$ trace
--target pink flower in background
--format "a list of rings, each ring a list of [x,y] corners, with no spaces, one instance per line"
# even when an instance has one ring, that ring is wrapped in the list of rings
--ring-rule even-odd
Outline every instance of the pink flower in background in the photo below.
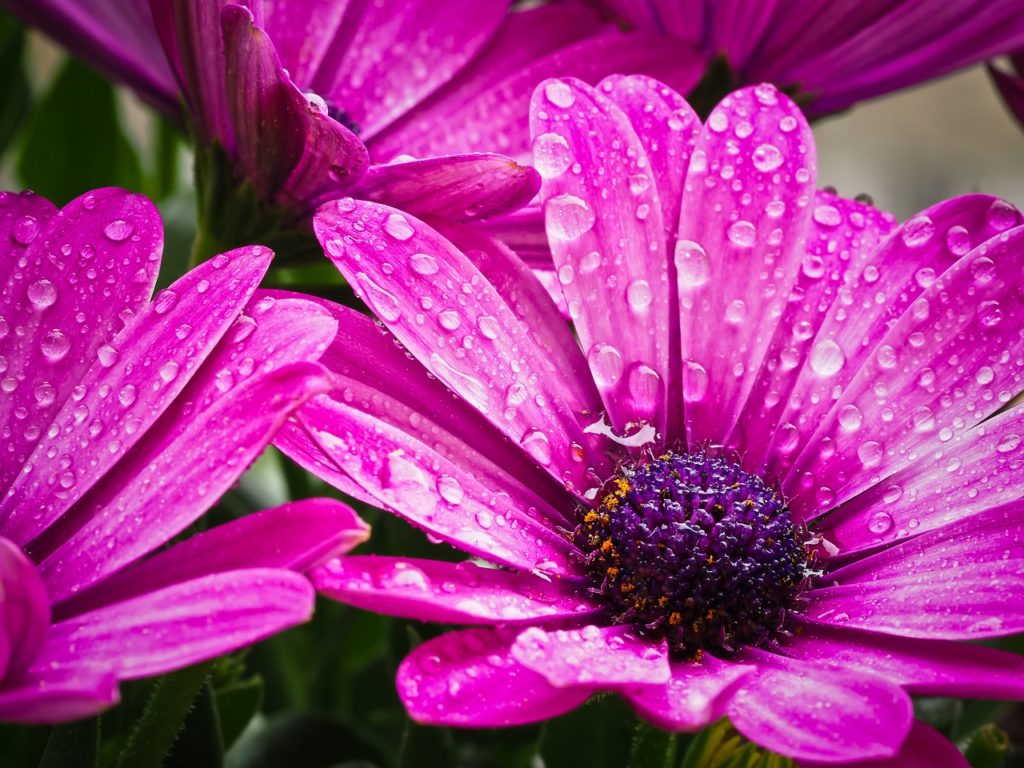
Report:
[[[163,235],[158,212],[146,198],[115,189],[98,189],[60,209],[32,194],[0,194],[0,236],[6,248],[0,267],[0,430],[3,438],[0,483],[0,720],[51,722],[90,715],[117,701],[117,681],[162,673],[237,649],[309,618],[313,605],[312,587],[300,572],[365,540],[369,530],[347,506],[331,500],[299,501],[215,528],[145,559],[195,522],[241,475],[292,411],[329,385],[324,369],[314,362],[334,337],[336,322],[315,304],[291,295],[254,292],[273,255],[263,247],[238,248],[196,268],[149,301],[160,263]]]
[[[320,209],[313,226],[326,252],[388,330],[355,311],[336,307],[340,332],[321,360],[338,377],[330,395],[310,399],[275,439],[286,453],[342,491],[392,511],[476,559],[460,563],[378,556],[345,557],[313,572],[318,590],[345,603],[421,620],[478,626],[425,641],[399,667],[398,690],[412,717],[421,722],[484,728],[538,721],[566,712],[598,692],[617,692],[650,722],[670,730],[695,730],[722,716],[764,747],[808,762],[907,761],[907,751],[926,750],[918,765],[963,765],[955,750],[930,752],[937,735],[913,725],[910,694],[999,699],[1024,695],[1021,657],[963,642],[1023,631],[1024,518],[1019,481],[1024,408],[999,411],[1024,386],[1023,229],[1019,212],[991,196],[969,195],[942,203],[898,226],[888,214],[815,188],[816,148],[801,111],[771,85],[741,90],[724,100],[703,125],[679,94],[648,78],[614,76],[595,89],[573,79],[548,80],[535,93],[530,121],[551,250],[574,333],[521,260],[477,230],[449,223],[437,230],[378,203],[339,200]]]
[[[1019,0],[870,0],[866,2],[844,3],[816,0],[598,0],[612,15],[625,21],[630,28],[672,36],[686,48],[700,50],[709,62],[723,55],[734,76],[734,86],[766,81],[797,92],[811,115],[840,111],[862,101],[959,70],[1024,46],[1024,17]]]
[[[510,13],[508,0],[475,0],[352,2],[337,0],[266,2],[259,0],[151,0],[152,15],[135,0],[36,0],[11,4],[11,10],[37,25],[87,59],[140,89],[152,101],[166,107],[176,105],[179,86],[184,95],[190,122],[201,144],[219,143],[227,152],[239,179],[250,179],[259,197],[300,215],[310,213],[321,202],[344,194],[381,201],[427,218],[473,219],[515,210],[535,194],[538,182],[533,171],[492,152],[528,159],[528,104],[534,85],[549,75],[570,74],[596,79],[615,71],[639,71],[661,76],[684,90],[695,84],[701,75],[699,57],[689,55],[690,69],[685,68],[673,42],[646,35],[624,35],[580,2],[566,2]]]

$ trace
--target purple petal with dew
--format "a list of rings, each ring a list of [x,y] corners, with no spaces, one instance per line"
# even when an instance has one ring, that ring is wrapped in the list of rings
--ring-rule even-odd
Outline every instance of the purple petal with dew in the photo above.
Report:
[[[879,482],[993,414],[1024,388],[1024,340],[1021,272],[1024,268],[1024,227],[1018,227],[976,248],[931,283],[878,341],[871,357],[846,388],[795,463],[784,487],[803,496],[803,505],[816,503],[820,512]],[[840,420],[856,410],[862,416],[860,429],[846,430]],[[810,366],[816,361],[812,350]]]
[[[444,115],[439,121],[425,119],[412,124],[398,136],[370,146],[376,157],[392,157],[402,152],[420,156],[461,152],[468,149],[498,151],[523,161],[529,160],[530,144],[528,113],[530,101],[537,84],[550,77],[575,77],[595,83],[605,76],[621,72],[643,73],[664,81],[679,92],[688,92],[699,79],[703,70],[703,62],[695,52],[679,48],[678,42],[650,35],[611,34],[596,36],[562,48],[539,59],[459,104],[438,112]],[[436,129],[439,124],[447,127],[443,132]]]
[[[335,559],[311,573],[312,582],[319,593],[341,602],[377,612],[419,620],[455,624],[481,624],[566,621],[583,619],[599,610],[577,588],[530,572],[515,572],[482,566],[470,561],[455,563],[418,559],[368,555]]]
[[[452,78],[486,44],[504,18],[508,5],[506,0],[449,0],[441,13],[433,0],[349,0],[341,23],[308,86],[345,112],[358,125],[362,136],[370,138]]]
[[[878,246],[894,227],[892,217],[867,205],[820,191],[816,193],[809,235],[800,275],[781,318],[743,414],[735,426],[729,442],[740,447],[746,465],[755,471],[784,464],[790,455],[802,448],[814,427],[814,422],[800,420],[801,408],[814,408],[822,398],[830,400],[829,378],[815,375],[806,361],[815,347],[815,339],[832,306],[845,307],[854,295],[850,287],[872,262]],[[878,280],[877,266],[867,272]],[[856,322],[843,313],[843,320]]]
[[[313,590],[305,576],[276,568],[251,568],[221,572],[178,583],[53,624],[29,676],[51,668],[92,668],[97,673],[110,670],[120,679],[130,679],[164,673],[230,652],[310,619],[313,609]]]
[[[50,622],[50,605],[45,585],[31,561],[9,540],[0,538],[0,679],[12,678],[27,668],[36,656],[42,644]]]
[[[838,507],[816,523],[815,531],[838,547],[844,555],[910,536],[914,536],[1021,497],[1019,474],[1024,465],[1024,408],[1017,407],[954,436],[931,451],[923,451],[918,459]]]
[[[0,695],[0,720],[28,724],[45,724],[76,720],[93,716],[117,703],[119,699],[116,677],[108,671],[89,667],[57,665],[33,670],[6,680]]]
[[[511,648],[511,656],[526,667],[544,676],[550,684],[558,688],[568,688],[580,686],[606,689],[611,686],[642,684],[666,684],[671,676],[667,644],[664,640],[657,642],[642,638],[629,625],[609,626],[588,625],[578,629],[547,629],[537,626],[526,628],[518,635]]]
[[[544,677],[518,662],[509,649],[516,635],[506,630],[470,629],[445,634],[419,645],[406,658],[399,667],[397,681],[399,696],[412,718],[419,723],[468,727],[503,727],[536,722],[565,713],[584,703],[593,691],[589,688],[577,687],[562,689],[552,686]]]
[[[386,161],[410,153],[422,158],[464,151],[502,151],[509,148],[504,135],[492,136],[490,131],[472,136],[463,134],[459,127],[449,123],[448,115],[469,103],[494,85],[560,48],[599,31],[603,23],[596,12],[580,3],[554,3],[523,9],[510,9],[487,44],[447,83],[390,124],[367,143],[377,161]],[[447,134],[453,130],[460,134],[461,141],[451,141]],[[516,144],[525,150],[528,137],[522,136]]]
[[[357,197],[385,204],[425,219],[433,218],[460,221],[489,217],[515,211],[530,201],[539,190],[540,180],[534,169],[497,154],[465,154],[372,166],[353,193]]]
[[[12,274],[32,243],[36,240],[40,232],[57,213],[57,208],[48,200],[30,191],[24,191],[18,194],[6,191],[0,191],[0,241],[6,250],[6,255],[0,262],[0,284],[6,285],[10,282]],[[0,339],[10,332],[10,322],[5,317],[0,326]]]
[[[531,105],[531,132],[535,162],[543,178],[541,197],[555,268],[578,335],[613,427],[624,435],[634,423],[649,422],[663,435],[667,422],[667,404],[673,387],[669,366],[672,316],[661,204],[646,154],[625,113],[599,92],[579,80],[548,80],[539,85]],[[574,165],[583,171],[570,172]]]
[[[263,31],[254,24],[252,14],[241,6],[230,5],[222,13],[227,77],[232,89],[229,101],[241,168],[260,196],[304,213],[311,213],[320,202],[339,195],[363,176],[369,164],[366,148],[350,130],[328,116],[325,109],[298,90],[282,66],[271,41]]]
[[[893,757],[880,760],[857,761],[852,763],[844,762],[845,768],[969,768],[969,763],[960,750],[937,731],[916,719],[912,724],[909,734]],[[798,768],[824,768],[828,766],[835,766],[834,762],[823,763],[800,760],[797,763]]]
[[[111,576],[88,590],[58,605],[57,614],[62,619],[84,613],[112,603],[125,601],[175,584],[218,573],[249,568],[273,568],[304,572],[348,551],[369,538],[369,528],[349,506],[332,499],[307,499],[252,514],[203,532]]]
[[[63,599],[118,570],[165,543],[207,510],[237,479],[259,455],[291,411],[307,399],[326,390],[327,383],[320,365],[296,362],[235,386],[228,395],[216,399],[204,410],[183,416],[171,413],[119,463],[116,475],[109,475],[84,497],[71,519],[81,527],[65,530],[51,541],[39,566],[54,601]]]
[[[821,587],[805,593],[809,602],[803,614],[816,621],[915,638],[946,639],[978,639],[1011,634],[1024,630],[1024,613],[1015,597],[1024,586],[1024,502],[1020,500],[970,516],[900,543],[829,573]]]
[[[784,427],[775,435],[780,444],[769,453],[768,473],[783,478],[831,409],[834,417],[850,425],[857,423],[857,412],[833,410],[837,399],[872,355],[878,351],[877,342],[937,277],[975,247],[1020,222],[1019,214],[1009,205],[990,196],[968,195],[940,203],[907,221],[875,251],[869,249],[851,267],[851,278],[826,310],[802,365],[791,374],[797,377],[781,420]],[[811,222],[826,229],[830,222],[841,224],[841,212],[834,202],[818,201]],[[865,311],[850,312],[850,306],[864,307]],[[885,360],[891,358],[885,349]]]
[[[746,676],[735,689],[724,712],[742,734],[763,747],[795,759],[828,762],[849,762],[891,757],[897,753],[911,726],[913,715],[911,701],[905,692],[895,684],[873,674],[852,674],[834,667],[789,660],[759,651],[751,659],[759,668],[757,672]]]
[[[757,668],[752,665],[722,661],[705,653],[699,661],[687,662],[671,662],[671,679],[664,685],[627,686],[619,691],[641,717],[663,729],[673,731],[694,731],[721,717],[731,692],[742,679]]]
[[[682,387],[688,444],[722,443],[729,434],[747,400],[798,275],[805,250],[810,221],[816,163],[813,137],[798,107],[771,86],[763,85],[735,92],[716,107],[703,128],[687,172],[678,240],[673,249],[680,296],[683,370]],[[719,211],[711,218],[708,210]]]
[[[25,463],[34,470],[19,474],[0,503],[0,517],[5,517],[3,534],[23,545],[38,536],[61,516],[119,460],[129,448],[141,439],[179,393],[233,322],[262,277],[273,255],[269,250],[257,247],[241,249],[218,256],[187,274],[145,306],[119,334],[99,332],[94,340],[82,340],[82,354],[87,354],[73,378],[63,385],[71,390],[59,401],[59,408]],[[118,304],[98,296],[114,309]],[[77,352],[65,356],[77,360]]]
[[[295,83],[305,86],[311,82],[326,55],[330,52],[351,4],[348,0],[305,0],[298,2],[291,0],[262,0],[263,21],[262,26],[273,42],[281,61]]]
[[[446,239],[416,219],[375,203],[344,200],[322,207],[314,219],[314,229],[328,255],[357,292],[415,357],[560,481],[578,491],[590,487],[589,469],[603,477],[608,468],[605,454],[583,449],[591,442],[583,432],[581,413],[590,408],[588,385],[558,369],[534,342],[528,329],[474,264]],[[517,360],[516,366],[494,366],[494,360]]]
[[[880,675],[906,689],[911,695],[1018,700],[1024,693],[1024,658],[1017,654],[973,644],[943,640],[925,640],[901,637],[799,619],[796,624],[798,632],[779,648],[779,652],[803,661],[832,664],[849,671]]]

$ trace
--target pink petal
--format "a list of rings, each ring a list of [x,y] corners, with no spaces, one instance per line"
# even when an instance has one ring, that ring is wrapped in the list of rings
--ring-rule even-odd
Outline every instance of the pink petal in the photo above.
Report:
[[[849,674],[834,667],[787,661],[769,654],[760,653],[756,656],[760,670],[743,679],[726,707],[726,715],[743,735],[767,749],[795,759],[834,763],[885,758],[895,755],[910,729],[913,715],[910,698],[899,687],[874,675]]]
[[[674,255],[679,285],[682,323],[683,392],[688,443],[722,443],[731,430],[747,400],[800,269],[808,236],[816,163],[813,138],[799,108],[769,85],[734,92],[716,108],[703,128],[687,172],[679,232]]]
[[[76,720],[93,716],[117,703],[119,699],[116,677],[109,672],[92,668],[56,666],[36,669],[6,681],[0,691],[0,720],[28,724],[45,724]]]
[[[869,674],[878,674],[908,690],[912,695],[1018,700],[1024,695],[1024,656],[964,642],[907,638],[810,621],[799,620],[797,634],[779,650],[799,660],[837,665],[848,671]]]
[[[654,35],[611,34],[593,36],[559,49],[533,61],[502,80],[487,82],[487,89],[475,90],[459,103],[447,103],[412,121],[398,134],[371,146],[376,157],[391,157],[403,153],[422,156],[470,151],[499,151],[517,159],[526,160],[530,151],[528,113],[531,96],[539,82],[551,77],[577,77],[593,84],[609,74],[626,72],[646,74],[663,81],[681,93],[688,92],[699,79],[703,70],[703,63],[696,51],[680,47],[678,42]],[[438,124],[445,126],[446,130],[438,131]]]
[[[117,336],[98,333],[83,352],[86,356],[58,382],[66,396],[54,401],[59,408],[26,463],[34,471],[19,474],[0,503],[0,518],[7,515],[3,534],[22,544],[34,539],[79,500],[149,429],[178,395],[233,321],[267,269],[273,253],[260,247],[240,249],[217,257],[186,274],[139,312]],[[119,307],[104,296],[97,296],[104,306]],[[58,364],[75,357],[73,352]],[[96,312],[111,312],[97,306]]]
[[[344,19],[309,86],[344,111],[358,125],[362,136],[371,137],[414,105],[451,79],[493,35],[508,8],[506,0],[450,0],[440,13],[435,3],[427,0],[351,0],[346,7]]]
[[[861,313],[843,312],[851,298],[851,285],[860,279],[868,302],[871,289],[883,290],[878,281],[876,253],[879,245],[894,227],[893,217],[864,204],[819,191],[815,196],[810,232],[800,274],[775,333],[747,404],[729,440],[745,457],[745,465],[754,471],[763,471],[771,465],[773,474],[801,449],[814,430],[816,421],[802,418],[804,410],[814,410],[822,400],[830,402],[830,380],[816,375],[806,363],[818,333],[834,308],[843,319],[840,327],[860,322]],[[874,271],[875,282],[870,283],[862,277],[869,265]]]
[[[158,271],[163,238],[159,214],[148,198],[108,187],[85,194],[66,205],[60,214],[40,223],[28,224],[22,216],[11,225],[11,236],[25,238],[39,227],[24,253],[25,266],[11,271],[0,295],[4,333],[0,334],[0,356],[5,362],[0,378],[0,423],[4,424],[5,457],[0,470],[0,487],[10,485],[35,449],[40,457],[39,442],[50,422],[97,359],[97,354],[148,300]],[[8,495],[0,508],[0,520],[16,508]],[[31,209],[42,214],[48,208],[31,199]],[[7,537],[25,543],[13,529]],[[18,197],[20,210],[27,201]]]
[[[238,158],[246,179],[251,181],[262,200],[271,199],[304,213],[311,213],[320,202],[338,195],[357,181],[365,172],[369,162],[367,151],[360,140],[348,129],[319,109],[295,86],[282,66],[272,43],[265,33],[254,24],[252,14],[244,6],[228,5],[222,15],[230,108],[236,138]]]
[[[1016,596],[1024,586],[1024,502],[1019,501],[984,511],[903,542],[827,574],[828,583],[836,584],[808,591],[807,617],[820,621],[910,637],[942,639],[975,639],[1012,634],[1024,629],[1024,613]]]
[[[436,218],[458,221],[489,217],[517,210],[531,200],[539,188],[540,181],[535,170],[497,154],[464,154],[372,166],[353,194],[360,198],[382,203],[425,219]]]
[[[923,723],[915,720],[912,724],[909,734],[895,755],[888,759],[849,763],[843,763],[848,768],[968,768],[969,764],[957,747],[936,731]],[[819,763],[801,760],[796,764],[801,768],[822,768],[835,765],[831,762]]]
[[[644,148],[624,113],[602,94],[578,80],[547,80],[538,87],[531,106],[531,131],[535,161],[543,179],[541,196],[554,263],[578,335],[613,426],[624,434],[632,423],[650,422],[663,434],[667,421],[667,403],[673,387],[669,370],[671,311],[664,228],[658,191]],[[580,173],[570,172],[574,164],[583,169]]]
[[[45,586],[32,562],[13,543],[0,537],[0,680],[16,675],[28,667],[38,653],[50,622],[50,605]]]
[[[876,343],[934,280],[962,256],[975,247],[1020,221],[1018,214],[1005,203],[985,195],[968,195],[940,203],[907,221],[879,248],[872,247],[873,237],[859,243],[859,256],[850,266],[846,284],[823,313],[816,307],[818,329],[815,336],[806,340],[801,347],[809,347],[802,366],[798,363],[791,375],[797,377],[779,422],[784,426],[777,434],[778,445],[770,452],[769,474],[783,478],[828,414],[856,420],[856,413],[835,411],[834,402],[876,350]],[[824,232],[845,226],[842,207],[834,201],[817,200],[811,223]],[[850,312],[850,306],[864,306],[866,311]],[[806,364],[807,356],[813,356],[813,365]],[[797,496],[795,487],[789,487],[790,493]],[[867,219],[869,209],[861,211]]]
[[[562,714],[582,704],[592,694],[592,689],[580,687],[560,689],[549,684],[544,677],[518,662],[509,650],[513,635],[489,629],[472,629],[444,634],[415,648],[399,667],[397,681],[399,695],[412,718],[420,723],[469,727],[503,727],[535,722]]]
[[[757,668],[752,665],[724,662],[706,654],[697,662],[671,662],[671,679],[665,685],[631,686],[620,690],[640,716],[662,729],[673,731],[692,731],[703,727],[721,716],[732,690],[738,682]]]
[[[112,672],[120,679],[130,679],[164,673],[242,648],[310,618],[313,610],[313,590],[304,576],[280,569],[256,568],[211,574],[194,580],[182,582],[54,624],[29,676],[40,674],[42,669],[91,667],[98,673]]]
[[[593,613],[597,610],[578,590],[530,572],[514,572],[481,566],[469,561],[454,563],[419,559],[386,557],[369,555],[335,559],[311,573],[313,585],[321,594],[351,605],[378,612],[426,621],[456,624],[499,623],[575,619]]]
[[[820,511],[877,483],[953,437],[988,417],[1024,388],[1024,370],[1019,357],[1024,348],[1024,302],[1020,301],[1021,272],[1024,267],[1024,227],[1018,227],[976,248],[931,283],[879,341],[873,353],[845,390],[795,463],[787,485],[798,486],[806,501],[817,498]],[[844,430],[840,417],[854,410],[863,416],[861,429]],[[841,352],[828,356],[830,370],[838,363]],[[815,367],[815,353],[811,351],[810,366]]]
[[[306,399],[327,389],[321,367],[310,362],[290,365],[236,386],[229,397],[221,397],[206,410],[180,419],[172,412],[154,426],[153,434],[120,462],[116,473],[109,474],[81,502],[75,517],[81,527],[72,533],[65,532],[39,566],[53,601],[63,599],[159,547],[186,527],[213,504],[254,461],[289,414]]]
[[[816,523],[815,530],[838,547],[844,555],[897,539],[917,535],[1020,497],[1021,446],[1024,435],[1024,408],[1017,407],[952,437],[946,442],[848,501]]]
[[[304,0],[300,4],[289,0],[262,0],[261,4],[264,16],[263,27],[273,42],[283,64],[296,83],[310,83],[337,35],[350,4],[347,0]]]
[[[584,434],[579,415],[590,407],[588,386],[578,382],[578,372],[560,370],[534,343],[529,330],[471,261],[444,238],[413,217],[373,203],[345,200],[323,206],[314,219],[314,230],[328,254],[355,289],[410,352],[434,374],[508,436],[557,479],[576,489],[588,488],[588,462],[600,477],[608,470],[606,455],[599,451],[584,452],[585,462],[578,459],[584,448],[593,442]],[[494,360],[516,361],[515,366],[494,366]]]
[[[65,618],[161,589],[178,582],[188,581],[212,574],[249,568],[273,568],[305,572],[338,555],[345,553],[368,538],[369,528],[349,506],[332,499],[307,499],[252,514],[206,531],[115,574],[85,593],[73,597],[59,606],[58,613]]]
[[[655,642],[638,637],[630,626],[601,626],[589,625],[580,629],[556,629],[546,630],[538,626],[527,628],[520,633],[511,647],[511,656],[526,667],[544,676],[551,685],[561,689],[580,686],[606,688],[610,686],[641,684],[666,684],[671,677],[667,645],[665,641]]]
[[[19,194],[3,191],[0,195],[0,240],[8,250],[6,257],[0,262],[0,284],[6,285],[11,279],[11,275],[20,260],[26,253],[28,248],[37,238],[40,232],[57,213],[57,208],[48,200],[30,191],[24,191]],[[4,328],[9,330],[9,322],[5,319]]]

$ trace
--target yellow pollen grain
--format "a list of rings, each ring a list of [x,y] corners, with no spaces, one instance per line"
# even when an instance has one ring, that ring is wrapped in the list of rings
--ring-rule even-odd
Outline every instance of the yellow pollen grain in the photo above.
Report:
[[[682,621],[682,615],[679,611],[674,611],[669,614],[668,620],[670,625],[675,626],[679,625]]]

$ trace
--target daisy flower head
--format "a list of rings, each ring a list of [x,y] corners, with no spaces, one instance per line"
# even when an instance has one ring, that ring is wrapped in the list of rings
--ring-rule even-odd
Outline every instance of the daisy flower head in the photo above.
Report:
[[[680,94],[646,76],[612,76],[593,88],[575,79],[547,80],[535,92],[530,113],[534,153],[555,274],[573,329],[526,266],[504,246],[463,225],[431,226],[380,204],[343,199],[320,208],[313,225],[325,251],[385,326],[338,307],[339,335],[321,359],[338,377],[331,392],[306,403],[276,439],[286,453],[348,494],[388,509],[474,558],[463,563],[365,555],[328,563],[313,574],[320,592],[350,604],[426,621],[479,626],[446,633],[415,648],[398,670],[398,690],[411,715],[422,722],[477,727],[530,723],[568,711],[598,692],[616,692],[656,726],[687,732],[726,715],[743,734],[767,748],[808,763],[895,760],[933,736],[913,723],[910,694],[1017,699],[1023,692],[1019,657],[964,642],[1021,631],[1022,509],[1017,474],[1024,410],[1004,407],[1024,388],[1021,214],[1001,200],[974,194],[943,202],[903,223],[869,205],[817,189],[814,140],[799,107],[769,84],[746,88],[725,98],[703,124]]]

